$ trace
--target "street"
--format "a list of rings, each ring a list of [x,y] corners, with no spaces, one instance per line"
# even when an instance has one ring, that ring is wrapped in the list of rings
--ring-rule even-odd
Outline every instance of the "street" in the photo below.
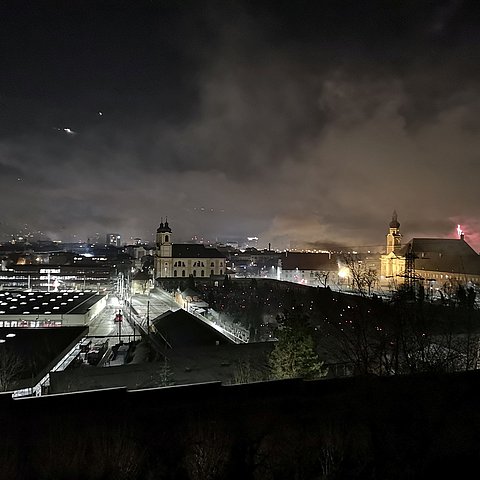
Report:
[[[132,298],[132,303],[133,309],[137,312],[137,316],[133,318],[146,329],[147,327],[147,313],[150,321],[169,310],[175,311],[181,308],[175,301],[174,298],[164,291],[156,288],[147,295],[137,295]]]
[[[116,337],[118,341],[120,335],[123,342],[127,342],[133,340],[134,334],[133,330],[129,323],[126,320],[124,311],[120,301],[116,295],[110,294],[105,309],[96,317],[92,321],[89,325],[89,337],[105,337],[109,336]],[[120,310],[124,317],[122,322],[115,322],[115,316]],[[134,336],[139,335],[138,329]],[[113,338],[112,342],[116,342]]]

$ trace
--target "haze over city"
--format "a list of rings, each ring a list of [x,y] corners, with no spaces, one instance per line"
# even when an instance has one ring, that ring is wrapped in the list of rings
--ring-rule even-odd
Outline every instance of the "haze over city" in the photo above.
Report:
[[[288,247],[293,240],[310,244],[381,245],[392,210],[397,209],[405,236],[455,237],[457,224],[461,224],[469,243],[479,250],[478,162],[479,46],[476,24],[479,3],[455,0],[435,2],[319,2],[189,1],[84,2],[43,3],[2,2],[1,54],[3,67],[0,79],[0,198],[3,206],[0,227],[3,238],[25,226],[52,239],[85,239],[98,232],[119,231],[124,239],[137,236],[150,241],[162,216],[171,219],[178,240],[197,235],[212,239],[254,235],[277,248]]]

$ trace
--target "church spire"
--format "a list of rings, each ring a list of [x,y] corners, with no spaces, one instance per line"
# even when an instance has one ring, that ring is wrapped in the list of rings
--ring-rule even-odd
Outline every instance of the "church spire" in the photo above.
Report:
[[[397,231],[400,227],[400,222],[399,224],[397,214],[396,210],[394,210],[392,215],[392,219],[389,225],[391,227],[389,228],[397,229]]]
[[[386,253],[388,254],[392,252],[396,253],[400,250],[401,246],[401,238],[402,236],[399,230],[400,226],[398,219],[396,210],[394,210],[392,215],[392,219],[389,225],[389,232],[386,237]]]

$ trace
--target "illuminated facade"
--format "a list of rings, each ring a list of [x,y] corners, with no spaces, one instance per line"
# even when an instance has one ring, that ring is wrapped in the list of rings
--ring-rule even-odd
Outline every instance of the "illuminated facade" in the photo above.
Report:
[[[167,220],[164,224],[162,220],[157,230],[156,239],[155,262],[155,278],[189,277],[191,275],[194,277],[208,277],[225,275],[226,271],[225,264],[225,256],[215,248],[209,248],[199,244],[176,244],[172,243],[172,231]]]
[[[455,288],[459,285],[472,286],[480,286],[480,257],[465,240],[462,231],[457,239],[423,238],[413,238],[402,246],[401,242],[400,225],[394,213],[386,240],[386,254],[381,256],[381,285],[395,288],[405,282],[407,266],[406,257],[409,250],[413,256],[412,263],[413,270],[411,275],[428,290],[447,290],[451,288]]]

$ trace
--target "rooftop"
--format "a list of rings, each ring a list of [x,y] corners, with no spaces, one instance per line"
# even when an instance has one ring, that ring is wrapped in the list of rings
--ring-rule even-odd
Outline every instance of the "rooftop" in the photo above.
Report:
[[[156,329],[167,343],[174,349],[182,347],[216,345],[216,341],[220,344],[228,344],[232,343],[229,339],[193,315],[182,309],[172,312],[168,311],[154,319],[152,322]]]
[[[437,272],[446,272],[460,274],[475,274],[480,275],[480,256],[462,239],[413,238],[401,249],[399,254],[403,256],[407,253],[408,244],[410,244],[415,255],[415,266],[416,270],[432,271]]]
[[[328,253],[315,253],[293,252],[286,252],[280,257],[283,270],[294,270],[298,268],[300,270],[323,270],[328,269],[332,264],[336,269],[336,262],[332,262]]]
[[[8,356],[5,358],[18,362],[17,383],[16,388],[24,388],[28,385],[32,385],[54,367],[63,356],[84,336],[88,333],[88,327],[79,327],[71,326],[69,327],[29,328],[0,328],[0,346],[2,354]]]
[[[7,291],[0,292],[0,317],[7,315],[11,316],[17,314],[28,315],[69,314],[85,314],[92,305],[101,299],[104,295],[99,295],[95,292],[87,291],[88,290],[79,292],[75,291],[41,292]]]
[[[172,249],[172,256],[175,258],[225,258],[225,256],[215,248],[207,247],[201,244],[173,244]]]
[[[400,252],[401,255],[405,255],[409,244],[411,244],[413,250],[417,255],[423,252],[428,253],[438,253],[476,258],[478,255],[466,241],[462,239],[423,238],[413,238],[403,246]]]

